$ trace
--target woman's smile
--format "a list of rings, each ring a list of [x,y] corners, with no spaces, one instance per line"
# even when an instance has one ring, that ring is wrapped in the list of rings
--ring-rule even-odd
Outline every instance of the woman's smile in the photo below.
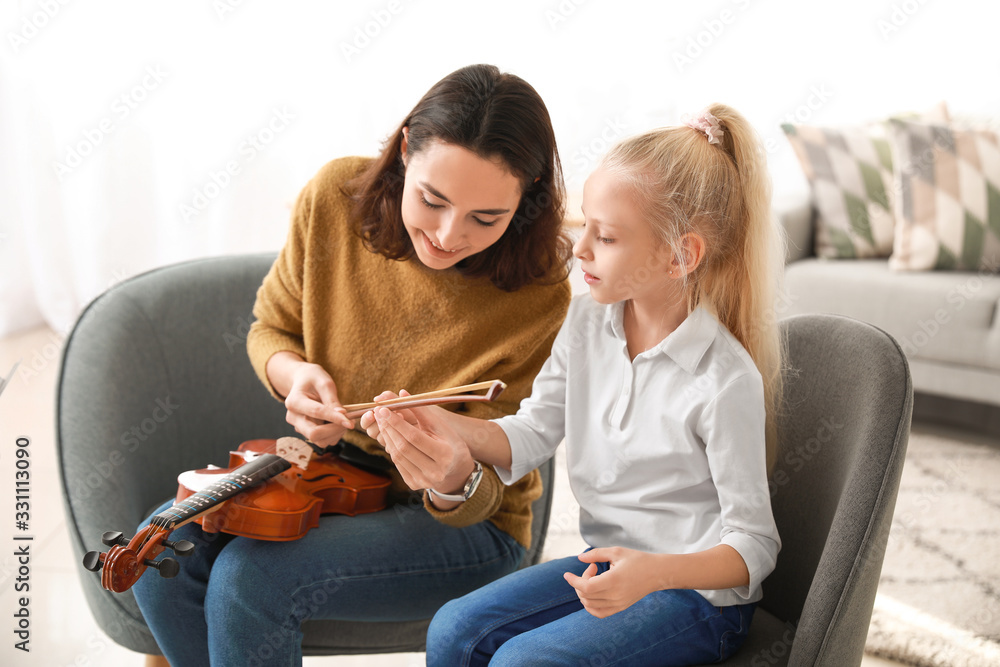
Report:
[[[443,253],[442,257],[446,257],[457,252],[460,249],[447,250],[433,241],[425,232],[421,232],[426,243],[430,245],[429,252],[434,252]]]

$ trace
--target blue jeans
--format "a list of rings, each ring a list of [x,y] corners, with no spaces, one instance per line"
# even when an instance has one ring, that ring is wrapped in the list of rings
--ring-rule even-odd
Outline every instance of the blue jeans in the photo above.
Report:
[[[562,578],[567,570],[581,576],[587,565],[574,556],[536,565],[507,576],[442,607],[434,617],[427,635],[427,667],[455,667],[471,665],[512,666],[666,666],[714,663],[730,657],[744,642],[756,604],[716,607],[692,590],[668,590],[653,592],[623,611],[599,620],[583,609],[574,589]],[[600,573],[607,571],[608,563],[599,563]]]
[[[204,532],[195,522],[173,531],[170,540],[188,539],[197,545],[192,555],[178,559],[182,568],[176,578],[164,579],[151,569],[132,587],[136,600],[162,652],[174,667],[278,666],[301,665],[302,620],[331,619],[358,621],[400,621],[430,618],[441,605],[517,569],[526,552],[522,545],[487,521],[461,529],[449,527],[433,519],[417,502],[353,517],[328,515],[300,541],[271,542]]]

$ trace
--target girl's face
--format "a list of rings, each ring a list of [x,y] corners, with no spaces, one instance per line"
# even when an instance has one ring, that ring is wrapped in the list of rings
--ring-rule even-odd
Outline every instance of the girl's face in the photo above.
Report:
[[[519,179],[507,171],[502,163],[483,159],[467,149],[435,140],[418,153],[406,156],[407,140],[404,132],[402,147],[405,175],[402,203],[402,220],[419,260],[429,268],[440,270],[451,268],[460,261],[487,248],[499,240],[509,225],[519,204],[522,192]]]
[[[671,289],[671,252],[655,237],[651,228],[633,202],[632,196],[615,175],[599,167],[585,182],[583,193],[584,230],[572,249],[579,260],[593,298],[600,303],[608,304],[627,299],[642,299],[648,296],[661,300],[665,290]]]

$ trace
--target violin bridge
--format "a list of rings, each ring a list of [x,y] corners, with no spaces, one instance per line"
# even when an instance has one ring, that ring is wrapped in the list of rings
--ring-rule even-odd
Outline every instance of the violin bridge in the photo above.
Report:
[[[294,465],[303,469],[307,469],[313,455],[313,451],[307,442],[295,437],[282,437],[277,440],[275,446],[275,453]]]

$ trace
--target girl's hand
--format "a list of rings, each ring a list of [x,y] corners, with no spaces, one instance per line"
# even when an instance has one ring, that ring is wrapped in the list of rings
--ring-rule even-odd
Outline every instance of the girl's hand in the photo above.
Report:
[[[652,582],[654,573],[661,567],[659,555],[620,547],[596,548],[579,555],[579,561],[591,563],[581,577],[567,571],[563,577],[575,589],[585,609],[596,618],[604,618],[627,608],[658,588]],[[598,570],[596,562],[610,562],[610,569],[602,574],[595,576]]]
[[[413,490],[436,489],[443,493],[458,493],[474,469],[474,462],[466,443],[447,422],[448,411],[436,406],[430,406],[402,411],[405,415],[383,408],[376,408],[373,412],[379,432],[379,440],[385,447],[407,485]]]
[[[286,421],[308,440],[321,447],[334,445],[339,441],[346,430],[353,428],[353,422],[347,418],[338,397],[335,383],[329,374],[320,365],[304,362],[296,366],[292,376],[292,384],[285,401],[286,411]]]
[[[366,432],[370,437],[378,441],[380,445],[384,448],[386,444],[382,436],[373,410],[369,410],[361,416],[359,424]],[[390,391],[386,391],[373,398],[374,402],[383,401],[399,397],[411,396],[409,392],[404,389],[397,394]],[[405,420],[412,424],[416,424],[416,419],[413,415],[412,411],[407,409],[397,411]]]

